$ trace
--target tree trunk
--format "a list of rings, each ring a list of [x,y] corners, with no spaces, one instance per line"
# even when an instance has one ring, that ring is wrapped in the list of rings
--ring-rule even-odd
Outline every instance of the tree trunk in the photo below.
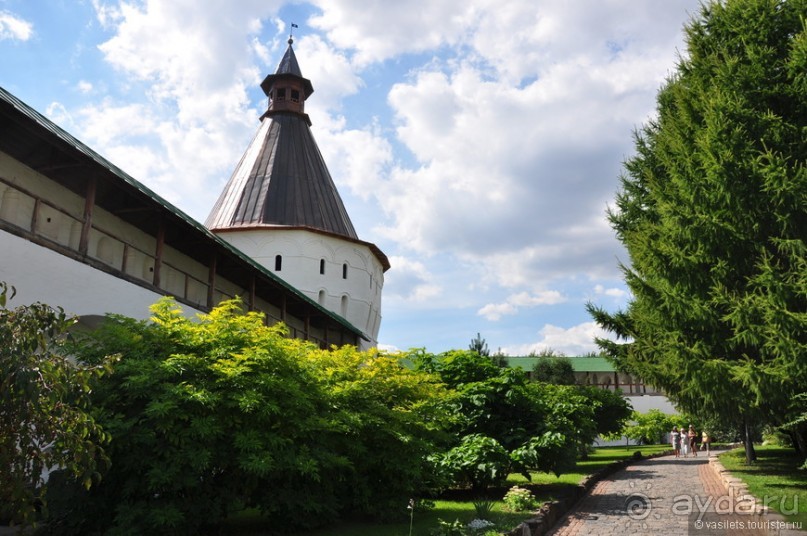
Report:
[[[746,463],[751,464],[755,462],[757,458],[753,443],[751,426],[746,418],[743,419],[744,429],[744,442],[746,458]]]
[[[788,432],[791,438],[795,449],[801,458],[807,458],[807,427],[801,425]]]

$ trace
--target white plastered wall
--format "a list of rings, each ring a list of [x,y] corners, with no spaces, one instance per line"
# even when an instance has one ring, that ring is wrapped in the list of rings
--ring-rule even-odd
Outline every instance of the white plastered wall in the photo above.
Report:
[[[17,295],[7,306],[26,305],[37,302],[62,307],[67,313],[80,316],[99,316],[109,313],[115,313],[138,319],[150,318],[150,306],[162,296],[121,279],[4,231],[0,231],[0,249],[2,256],[0,263],[0,279],[15,287]],[[194,314],[200,312],[184,305],[185,314]]]
[[[383,266],[367,245],[307,230],[278,228],[257,230],[231,231],[224,232],[219,235],[244,253],[326,308],[340,315],[372,338],[372,346],[376,344],[381,318],[381,299],[383,284]],[[282,258],[280,271],[275,270],[277,254]],[[320,273],[321,261],[324,261],[324,274]],[[345,264],[347,277],[342,277]]]

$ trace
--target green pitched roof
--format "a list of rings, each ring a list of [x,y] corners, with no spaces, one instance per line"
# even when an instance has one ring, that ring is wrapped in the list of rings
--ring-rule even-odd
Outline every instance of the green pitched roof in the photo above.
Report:
[[[575,372],[614,372],[615,370],[612,364],[605,357],[569,357]],[[537,357],[508,357],[508,365],[513,368],[518,367],[526,371],[532,371],[536,363],[541,358]]]

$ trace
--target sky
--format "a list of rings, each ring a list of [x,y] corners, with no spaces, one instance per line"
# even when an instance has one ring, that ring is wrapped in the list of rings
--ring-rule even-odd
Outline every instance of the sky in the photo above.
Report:
[[[478,332],[492,351],[517,356],[550,349],[573,356],[597,350],[593,338],[607,336],[585,311],[589,301],[610,311],[624,308],[630,298],[619,265],[630,261],[607,221],[625,161],[634,154],[634,132],[654,117],[658,91],[685,53],[683,26],[700,12],[698,0],[395,0],[315,0],[308,2],[261,0],[0,0],[0,85],[198,221],[203,222],[257,128],[268,103],[258,83],[276,70],[293,29],[294,49],[302,71],[316,90],[306,102],[314,135],[360,238],[378,245],[393,265],[385,275],[379,347],[390,349],[424,348],[431,353],[467,348]]]

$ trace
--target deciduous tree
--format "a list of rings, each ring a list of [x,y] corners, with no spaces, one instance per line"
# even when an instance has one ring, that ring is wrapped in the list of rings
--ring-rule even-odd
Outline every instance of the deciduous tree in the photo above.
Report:
[[[10,289],[6,283],[0,281],[0,504],[15,521],[26,523],[32,521],[36,508],[43,503],[47,471],[58,468],[87,488],[98,480],[107,460],[101,447],[108,437],[87,411],[91,380],[104,372],[109,363],[109,358],[103,357],[96,366],[89,367],[70,359],[63,346],[67,331],[76,321],[63,311],[40,303],[6,309]]]

